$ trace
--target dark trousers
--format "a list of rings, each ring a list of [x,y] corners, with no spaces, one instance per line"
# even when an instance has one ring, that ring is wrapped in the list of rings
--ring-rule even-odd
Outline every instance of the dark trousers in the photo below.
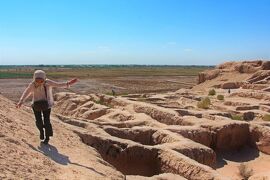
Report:
[[[50,117],[51,109],[50,109],[43,111],[36,111],[33,109],[36,121],[36,125],[40,132],[44,134],[44,132],[43,127],[45,130],[45,134],[46,138],[49,138],[49,136],[53,136],[53,132],[51,123],[50,122]],[[43,116],[43,121],[42,118],[42,114]]]

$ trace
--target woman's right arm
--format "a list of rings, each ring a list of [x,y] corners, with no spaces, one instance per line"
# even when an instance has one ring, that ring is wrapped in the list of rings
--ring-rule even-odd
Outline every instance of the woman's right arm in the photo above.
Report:
[[[17,104],[16,108],[17,106],[17,108],[20,107],[29,96],[32,92],[32,86],[33,88],[32,83],[30,83],[26,89],[24,91],[18,103]]]
[[[72,85],[78,81],[78,79],[74,78],[76,79],[69,80],[71,81],[63,82],[58,82],[48,79],[46,79],[46,81],[50,86],[55,87],[69,88],[70,86],[71,85]]]

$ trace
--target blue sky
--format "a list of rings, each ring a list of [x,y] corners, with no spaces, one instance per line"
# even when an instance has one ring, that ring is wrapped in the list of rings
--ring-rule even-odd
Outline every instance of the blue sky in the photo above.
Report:
[[[211,65],[230,60],[270,59],[270,0],[219,0],[96,0],[0,0],[0,64],[122,64],[163,64],[186,65]]]

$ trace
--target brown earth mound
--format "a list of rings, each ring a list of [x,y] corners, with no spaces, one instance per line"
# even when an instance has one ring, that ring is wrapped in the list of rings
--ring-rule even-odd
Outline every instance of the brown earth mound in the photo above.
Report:
[[[259,60],[257,61],[253,61],[231,62],[227,62],[217,66],[215,69],[206,71],[199,73],[198,78],[198,84],[204,83],[203,85],[197,86],[200,87],[196,89],[205,87],[205,86],[209,88],[212,87],[219,87],[223,89],[235,89],[240,87],[245,86],[245,88],[249,88],[250,86],[247,84],[269,84],[270,80],[270,71],[269,69],[270,65],[270,61],[263,61]],[[211,81],[212,82],[203,83],[207,81]],[[263,87],[259,89],[262,89],[266,87]],[[254,86],[253,86],[250,88],[254,88]]]

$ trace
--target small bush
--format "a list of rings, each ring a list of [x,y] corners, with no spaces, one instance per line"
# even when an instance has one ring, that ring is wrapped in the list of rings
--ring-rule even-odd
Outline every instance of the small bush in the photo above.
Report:
[[[243,116],[239,115],[235,115],[237,114],[233,115],[232,114],[232,119],[235,120],[243,120]]]
[[[266,121],[270,121],[270,114],[266,114],[263,116],[263,120]]]
[[[206,98],[200,99],[202,100],[198,102],[197,105],[198,108],[207,109],[208,109],[211,103],[210,98],[208,97],[204,97]]]
[[[250,176],[251,177],[253,174],[253,170],[247,167],[249,166],[245,165],[247,164],[241,163],[239,167],[239,173],[241,177],[245,180],[248,180]]]
[[[137,101],[146,102],[146,99],[141,97],[137,99]]]
[[[94,100],[93,100],[96,104],[105,105],[104,98],[102,97],[98,98],[100,99]]]
[[[220,100],[224,100],[224,95],[217,95],[217,99]]]
[[[216,95],[216,91],[213,89],[209,90],[209,91],[208,95],[212,96]]]
[[[92,100],[97,104],[101,104],[102,106],[103,102],[100,100]]]

